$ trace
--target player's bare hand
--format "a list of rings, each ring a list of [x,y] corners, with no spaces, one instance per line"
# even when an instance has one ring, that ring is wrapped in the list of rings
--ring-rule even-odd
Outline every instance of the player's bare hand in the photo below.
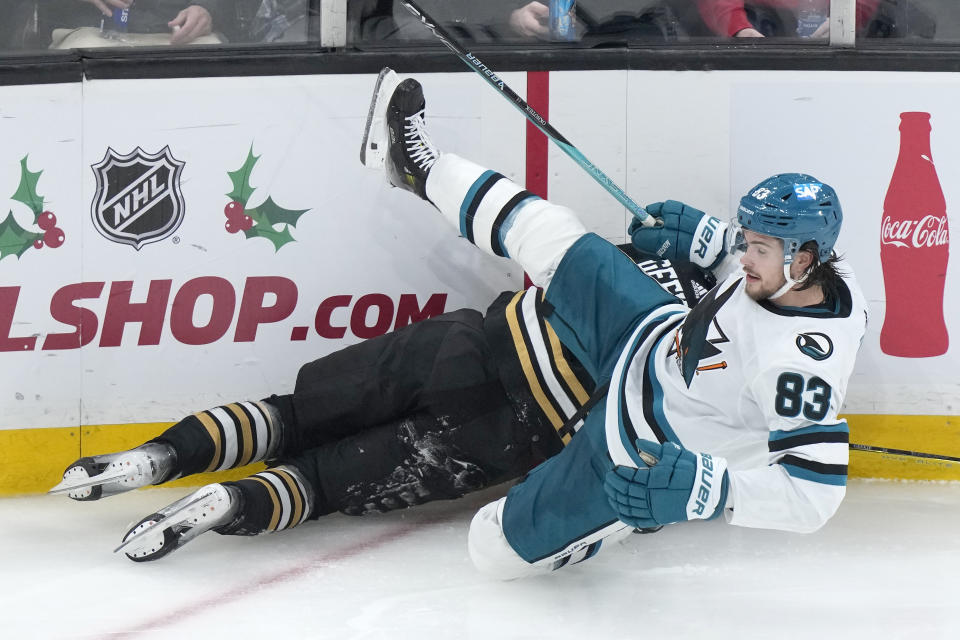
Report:
[[[94,6],[99,10],[107,17],[111,17],[113,13],[113,8],[125,9],[129,8],[134,0],[80,0],[81,2],[85,2]]]
[[[757,30],[753,28],[746,28],[739,31],[735,34],[735,37],[742,38],[762,38],[765,36]]]
[[[540,2],[534,1],[510,13],[509,24],[514,31],[522,36],[545,38],[549,37],[549,8]]]
[[[180,12],[168,25],[174,30],[170,41],[172,45],[178,45],[187,44],[202,36],[212,33],[213,19],[208,10],[198,5],[191,5]]]

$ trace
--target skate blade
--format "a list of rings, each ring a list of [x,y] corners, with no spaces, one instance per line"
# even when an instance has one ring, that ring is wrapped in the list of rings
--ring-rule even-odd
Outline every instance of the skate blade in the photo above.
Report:
[[[385,160],[388,147],[388,142],[386,128],[386,110],[382,109],[383,113],[378,116],[377,112],[382,100],[389,100],[394,90],[399,84],[399,77],[388,67],[384,67],[378,76],[374,89],[368,111],[360,153],[360,159],[362,164],[367,167],[376,169],[381,168]]]
[[[165,556],[176,548],[177,536],[170,527],[159,528],[154,527],[165,520],[155,520],[145,519],[130,531],[136,530],[140,527],[149,534],[157,533],[146,537],[136,536],[138,540],[125,549],[125,555],[130,559],[136,562],[147,561]]]
[[[175,526],[178,521],[178,517],[193,506],[211,496],[215,492],[212,490],[203,493],[172,512],[159,519],[124,541],[112,551],[116,553],[126,548],[136,541],[140,540],[151,533],[157,526]]]
[[[111,472],[107,470],[94,476],[89,476],[85,479],[81,481],[66,478],[47,492],[49,494],[59,494],[81,489],[102,485],[122,479],[130,474],[129,470],[118,469]]]

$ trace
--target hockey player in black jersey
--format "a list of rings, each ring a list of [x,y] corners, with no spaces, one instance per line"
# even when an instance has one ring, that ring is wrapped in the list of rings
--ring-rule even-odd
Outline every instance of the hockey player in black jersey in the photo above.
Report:
[[[265,460],[270,467],[239,481],[209,485],[143,519],[123,537],[131,543],[122,549],[133,561],[157,560],[207,530],[243,536],[282,530],[336,511],[354,515],[388,511],[440,499],[450,499],[518,477],[563,448],[580,424],[570,419],[594,392],[594,383],[544,320],[541,292],[533,289],[501,295],[484,314],[466,309],[447,313],[341,350],[301,367],[293,393],[215,407],[186,417],[153,440],[129,451],[82,458],[68,466],[62,482],[51,490],[78,500],[91,500],[201,472],[223,470]],[[664,285],[691,298],[711,283],[697,270],[685,270],[682,282],[667,262],[650,260],[641,266],[664,276]]]

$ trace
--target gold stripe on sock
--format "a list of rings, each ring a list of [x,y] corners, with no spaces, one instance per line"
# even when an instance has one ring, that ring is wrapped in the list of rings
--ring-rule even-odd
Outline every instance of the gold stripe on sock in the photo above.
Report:
[[[288,488],[293,499],[293,503],[294,507],[290,522],[287,528],[290,528],[300,523],[304,512],[304,503],[302,493],[296,480],[289,471],[279,468],[274,468],[269,471],[274,472]]]
[[[209,465],[204,471],[211,472],[217,468],[217,464],[221,454],[222,446],[222,440],[220,432],[215,420],[206,412],[199,412],[194,414],[200,421],[208,433],[214,445],[214,454]]]
[[[238,462],[237,466],[243,466],[249,463],[253,455],[253,439],[252,426],[249,418],[243,407],[236,403],[233,403],[225,406],[228,411],[233,414],[240,426],[242,442],[242,451],[238,457]]]
[[[255,474],[247,479],[259,481],[261,483],[266,487],[272,502],[273,508],[273,515],[267,529],[269,531],[276,531],[278,526],[282,510],[279,498],[275,488],[270,482],[259,476],[259,474]]]

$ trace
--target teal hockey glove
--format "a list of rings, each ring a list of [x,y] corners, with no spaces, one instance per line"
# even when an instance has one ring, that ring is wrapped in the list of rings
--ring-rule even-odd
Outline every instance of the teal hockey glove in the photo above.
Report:
[[[724,237],[728,224],[695,208],[673,200],[648,205],[646,209],[649,214],[662,220],[663,226],[648,227],[642,226],[636,218],[628,229],[633,245],[638,251],[651,257],[691,263],[706,269],[714,268],[726,254]]]
[[[639,439],[636,444],[639,451],[654,457],[657,461],[653,466],[637,468],[618,466],[606,473],[604,487],[609,503],[621,521],[636,528],[644,529],[692,519],[712,519],[718,516],[725,506],[729,484],[726,459],[703,453],[691,452],[671,442],[661,444]]]

